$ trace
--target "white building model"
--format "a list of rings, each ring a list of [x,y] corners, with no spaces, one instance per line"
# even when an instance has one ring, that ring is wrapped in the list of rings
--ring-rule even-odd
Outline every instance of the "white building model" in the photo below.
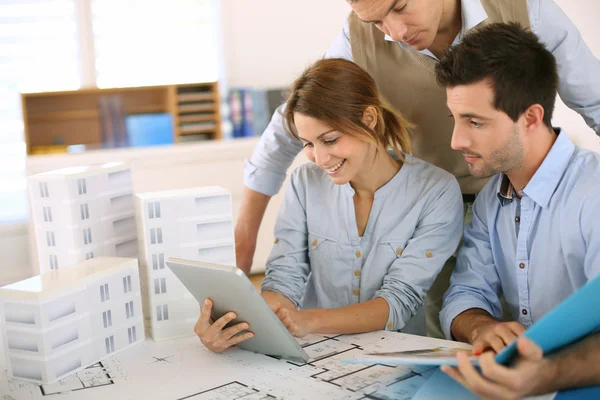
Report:
[[[124,163],[108,163],[104,164],[61,169],[35,175],[29,177],[29,190],[33,220],[35,227],[40,273],[75,264],[80,261],[100,256],[112,256],[137,258],[137,243],[131,172]]]
[[[144,339],[144,326],[139,279],[138,263],[136,259],[102,257],[82,262],[72,268],[66,268],[56,271],[52,271],[0,288],[0,320],[4,342],[4,350],[9,377],[37,383],[51,383],[97,362]]]
[[[165,261],[172,257],[231,265],[235,265],[231,196],[229,192],[220,187],[205,187],[201,188],[136,194],[136,207],[142,287],[144,304],[150,315],[151,333],[154,340],[163,340],[192,335],[194,325],[199,315],[199,304],[166,265]]]

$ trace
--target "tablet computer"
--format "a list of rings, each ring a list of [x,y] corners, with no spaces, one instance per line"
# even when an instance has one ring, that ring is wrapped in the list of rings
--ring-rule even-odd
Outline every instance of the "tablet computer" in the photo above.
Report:
[[[228,326],[243,322],[247,322],[255,336],[236,345],[240,348],[263,354],[284,358],[289,360],[306,362],[310,358],[290,333],[243,272],[236,267],[210,263],[174,258],[169,258],[166,264],[199,303],[203,304],[206,298],[213,300],[212,317],[214,321],[229,312],[236,312],[237,318],[228,324]]]

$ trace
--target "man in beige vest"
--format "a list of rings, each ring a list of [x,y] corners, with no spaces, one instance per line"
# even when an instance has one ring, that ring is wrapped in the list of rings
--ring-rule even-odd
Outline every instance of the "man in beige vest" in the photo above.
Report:
[[[560,81],[559,94],[564,102],[582,115],[590,127],[600,134],[600,64],[584,43],[578,30],[555,3],[549,0],[348,0],[353,10],[340,33],[324,57],[339,57],[354,61],[373,76],[382,94],[393,107],[416,125],[412,132],[414,155],[454,174],[458,180],[463,194],[466,215],[470,214],[470,209],[475,196],[488,180],[470,176],[466,162],[460,153],[452,150],[450,146],[453,122],[448,116],[445,90],[436,84],[434,68],[444,51],[461,42],[462,38],[470,29],[493,22],[517,22],[533,31],[557,59]],[[283,104],[275,113],[244,170],[245,193],[235,231],[237,266],[249,273],[255,249],[258,230],[270,197],[278,192],[286,176],[286,171],[301,148],[301,144],[286,132],[282,119]],[[455,262],[453,257],[443,269],[427,296],[427,331],[430,336],[443,337],[439,324],[439,312],[443,295]]]

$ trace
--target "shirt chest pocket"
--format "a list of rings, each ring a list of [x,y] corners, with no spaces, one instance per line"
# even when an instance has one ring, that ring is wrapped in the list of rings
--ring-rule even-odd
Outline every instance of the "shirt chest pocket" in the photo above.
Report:
[[[313,269],[320,267],[330,267],[332,263],[336,260],[338,252],[337,242],[325,236],[313,233],[309,233],[308,238],[309,239],[308,246],[308,250],[311,267]]]

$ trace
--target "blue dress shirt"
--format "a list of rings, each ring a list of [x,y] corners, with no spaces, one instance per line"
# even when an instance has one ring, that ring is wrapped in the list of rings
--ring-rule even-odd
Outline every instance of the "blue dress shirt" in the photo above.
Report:
[[[481,308],[496,318],[500,318],[502,311],[499,298],[504,294],[514,320],[528,327],[534,323],[576,290],[600,273],[600,154],[579,148],[573,144],[565,133],[561,131],[549,153],[526,187],[516,196],[507,176],[500,174],[491,179],[478,196],[473,206],[473,221],[465,227],[464,242],[459,251],[456,268],[452,276],[450,288],[445,295],[440,320],[446,337],[451,338],[451,323],[457,315],[471,308]]]

